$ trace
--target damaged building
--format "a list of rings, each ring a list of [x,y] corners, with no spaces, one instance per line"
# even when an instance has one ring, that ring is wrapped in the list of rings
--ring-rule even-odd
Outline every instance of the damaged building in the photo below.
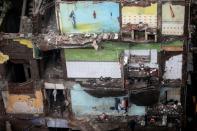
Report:
[[[188,50],[191,36],[190,17],[190,0],[119,0],[121,1],[110,0],[106,1],[102,0],[83,1],[69,0],[5,0],[0,2],[0,109],[1,113],[0,118],[0,130],[18,131],[25,130],[32,131],[37,130],[46,131],[50,130],[105,131],[123,131],[132,128],[136,130],[156,130],[171,131],[185,129],[187,125],[187,119],[188,95],[187,89],[190,75],[188,75],[189,55]]]

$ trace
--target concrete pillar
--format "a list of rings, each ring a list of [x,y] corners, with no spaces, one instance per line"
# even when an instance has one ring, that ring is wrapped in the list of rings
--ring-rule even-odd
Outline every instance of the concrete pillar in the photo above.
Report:
[[[25,64],[23,64],[25,74],[26,80],[29,80],[30,78],[28,71],[28,68],[30,68],[29,65]]]
[[[159,39],[160,39],[162,32],[161,34],[162,30],[162,1],[160,0],[158,0],[157,5],[157,15],[158,13],[157,18],[157,28],[158,32],[157,30],[158,38]],[[165,12],[164,11],[164,13],[165,13]]]
[[[131,39],[134,40],[134,30],[132,30],[131,35]]]
[[[148,39],[148,34],[145,29],[145,41],[149,40]]]
[[[157,34],[155,34],[155,40],[153,41],[157,42]]]
[[[34,80],[38,80],[39,79],[39,75],[38,66],[37,60],[33,59],[31,60],[30,61],[30,66],[31,78]]]

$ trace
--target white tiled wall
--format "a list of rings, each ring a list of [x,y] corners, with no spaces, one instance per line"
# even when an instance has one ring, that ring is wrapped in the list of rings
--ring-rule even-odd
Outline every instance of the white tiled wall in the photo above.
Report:
[[[170,2],[166,2],[168,3],[163,3],[162,6],[162,34],[167,35],[183,35],[184,30],[183,25],[184,27],[184,18],[185,10],[185,6],[181,5],[173,4]],[[174,15],[173,17],[172,15],[172,10]]]
[[[174,23],[176,22],[172,23],[174,22],[166,23],[168,22],[163,22],[162,25],[162,34],[167,35],[183,35],[183,31],[184,27],[183,29],[184,23]]]
[[[125,25],[128,23],[135,24],[139,24],[139,22],[142,22],[147,24],[151,27],[157,27],[157,16],[155,15],[131,15],[127,16],[123,14],[122,19],[122,24]]]

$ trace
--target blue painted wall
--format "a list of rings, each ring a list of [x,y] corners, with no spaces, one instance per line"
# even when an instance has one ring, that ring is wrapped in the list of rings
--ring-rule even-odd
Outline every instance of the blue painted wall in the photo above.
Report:
[[[120,14],[119,13],[119,4],[114,2],[103,2],[83,1],[78,1],[80,2],[69,3],[65,2],[61,2],[60,5],[60,26],[62,33],[92,33],[111,32],[119,32],[120,28],[120,25],[118,19]]]
[[[71,95],[72,109],[75,114],[75,115],[79,116],[84,115],[99,115],[103,113],[103,112],[109,115],[120,116],[122,116],[124,112],[124,111],[119,112],[119,114],[117,110],[111,110],[110,107],[114,107],[115,105],[115,98],[123,99],[123,97],[109,97],[99,98],[92,96],[85,92],[81,86],[79,85],[74,85],[73,89],[71,91]],[[141,106],[137,106],[133,104],[132,105],[128,110],[128,115],[132,116],[133,115],[144,115],[145,113],[145,107]],[[125,95],[124,97],[126,97]]]

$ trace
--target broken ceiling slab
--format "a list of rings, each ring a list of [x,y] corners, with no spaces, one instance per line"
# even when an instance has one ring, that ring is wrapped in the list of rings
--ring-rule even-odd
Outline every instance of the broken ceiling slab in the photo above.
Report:
[[[128,93],[123,89],[112,89],[114,88],[109,89],[105,88],[106,89],[102,88],[98,89],[92,89],[94,90],[90,89],[84,88],[85,93],[86,92],[92,96],[99,98],[106,97],[115,97],[124,96]]]
[[[34,42],[38,48],[39,48],[42,50],[48,50],[58,48],[67,48],[92,47],[96,47],[95,49],[99,48],[97,47],[96,46],[101,42],[107,40],[118,40],[119,38],[119,34],[117,33],[102,33],[98,34],[94,33],[76,34],[65,34],[59,35],[57,32],[51,31],[46,34],[44,34],[37,36],[34,38]]]
[[[112,97],[123,96],[127,94],[126,90],[123,87],[122,79],[115,79],[108,77],[101,77],[98,79],[86,79],[86,80],[84,79],[80,81],[77,81],[83,88],[87,93],[91,95],[99,98],[104,97]]]
[[[156,0],[145,0],[147,1],[141,0],[122,0],[120,1],[122,5],[127,6],[143,7],[146,7],[151,5],[152,4],[156,3],[158,1]]]
[[[20,33],[0,33],[0,40],[7,39],[31,39],[33,37],[32,33],[26,33],[28,34]]]

